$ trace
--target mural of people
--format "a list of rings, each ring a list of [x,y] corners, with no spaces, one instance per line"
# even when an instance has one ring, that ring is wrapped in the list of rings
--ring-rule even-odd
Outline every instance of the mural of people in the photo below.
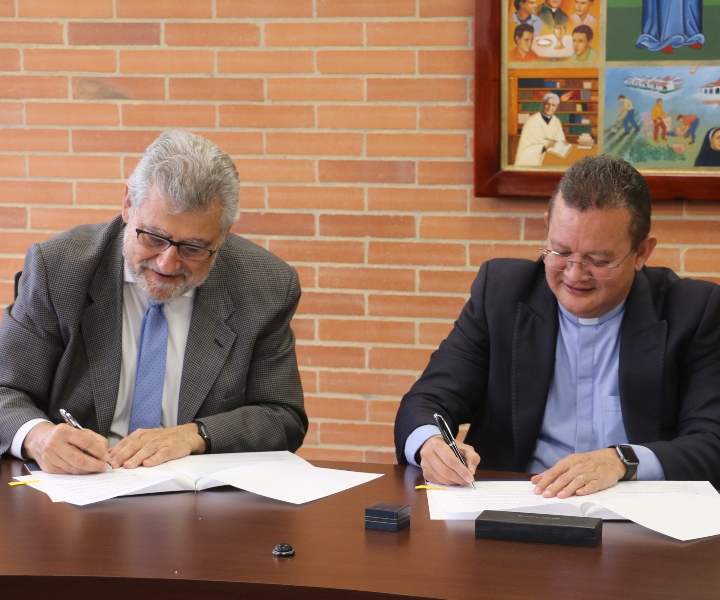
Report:
[[[696,140],[696,131],[699,125],[700,121],[696,115],[690,114],[678,114],[677,120],[682,123],[676,130],[676,135],[686,138],[691,138],[690,144],[694,144]]]
[[[593,30],[587,25],[580,25],[574,29],[572,36],[574,53],[572,54],[571,59],[579,62],[596,61],[598,53],[589,45],[593,38]]]
[[[542,22],[537,15],[538,8],[537,4],[537,0],[514,0],[514,6],[516,10],[511,16],[511,21],[517,25],[526,24],[533,26],[534,34],[536,36],[540,35],[542,28]]]
[[[661,51],[672,55],[674,48],[679,48],[685,46],[695,49],[701,49],[706,40],[702,32],[702,0],[642,0],[642,33],[636,41],[636,46],[641,49],[646,48],[651,51]]]
[[[563,0],[545,0],[538,10],[538,16],[550,30],[553,30],[556,25],[563,26],[567,26],[569,21],[568,15],[560,8]]]
[[[696,166],[703,166],[720,167],[720,127],[715,127],[708,132],[703,139],[703,143],[699,153],[694,164]]]
[[[542,166],[547,150],[553,146],[556,141],[566,142],[562,124],[555,114],[560,104],[560,97],[554,93],[548,93],[543,96],[542,111],[530,116],[523,126],[514,164],[525,166]]]
[[[653,124],[653,138],[655,142],[658,142],[658,137],[660,133],[663,140],[667,140],[667,128],[665,122],[665,118],[669,116],[664,111],[662,104],[663,102],[662,98],[658,98],[651,112],[651,117]]]
[[[534,39],[533,28],[530,24],[521,24],[516,27],[514,34],[514,40],[517,47],[510,52],[508,59],[512,62],[530,62],[538,59],[537,55],[531,48]]]
[[[640,129],[639,125],[635,122],[635,110],[632,101],[623,94],[620,94],[617,99],[621,102],[621,108],[620,113],[617,119],[619,123],[621,120],[625,131],[625,135],[630,134],[630,125],[634,126],[636,133]]]
[[[596,27],[598,23],[597,19],[589,12],[594,3],[594,0],[575,0],[574,4],[575,12],[569,17],[575,25],[586,25],[592,27]]]

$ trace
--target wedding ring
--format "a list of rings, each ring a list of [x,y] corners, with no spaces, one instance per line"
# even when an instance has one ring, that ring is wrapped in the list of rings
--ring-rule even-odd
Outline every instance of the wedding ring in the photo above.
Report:
[[[582,474],[580,475],[578,475],[577,478],[582,480],[582,486],[580,487],[584,487],[588,482],[587,478]]]

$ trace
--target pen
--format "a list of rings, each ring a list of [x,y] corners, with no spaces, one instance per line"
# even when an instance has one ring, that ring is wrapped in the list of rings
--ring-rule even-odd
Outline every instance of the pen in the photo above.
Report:
[[[59,411],[61,415],[64,419],[66,423],[76,429],[83,431],[84,429],[74,417],[67,411],[61,408]],[[107,464],[110,471],[115,471],[108,461]]]
[[[450,430],[442,415],[435,413],[434,417],[438,427],[439,428],[444,439],[450,447],[455,455],[467,469],[468,467],[457,446]],[[476,489],[473,481],[471,483],[473,489]]]

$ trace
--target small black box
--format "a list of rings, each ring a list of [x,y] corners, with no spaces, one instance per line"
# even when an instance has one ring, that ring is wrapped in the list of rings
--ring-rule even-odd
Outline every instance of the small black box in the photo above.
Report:
[[[410,505],[402,504],[379,502],[365,509],[365,528],[397,532],[410,526]]]
[[[486,510],[477,517],[475,524],[475,538],[510,540],[575,545],[580,546],[595,546],[602,538],[602,519],[530,513],[497,511]]]

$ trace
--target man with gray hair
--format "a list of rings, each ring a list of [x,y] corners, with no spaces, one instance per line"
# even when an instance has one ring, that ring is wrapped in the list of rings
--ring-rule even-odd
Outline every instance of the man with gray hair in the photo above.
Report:
[[[530,116],[524,124],[522,130],[516,153],[514,165],[519,166],[542,166],[547,151],[554,146],[556,142],[565,142],[566,140],[562,124],[555,114],[560,104],[560,99],[557,94],[550,92],[543,96],[541,111]]]
[[[537,261],[497,258],[483,264],[471,289],[471,296],[450,333],[431,358],[427,369],[401,401],[394,428],[398,461],[421,466],[427,480],[443,484],[460,484],[472,481],[475,468],[533,473],[534,492],[545,497],[591,494],[626,480],[707,480],[720,488],[720,286],[712,282],[680,278],[668,268],[645,266],[658,240],[651,233],[651,195],[643,176],[624,160],[605,155],[583,158],[567,170],[551,198],[545,218],[547,236]],[[434,413],[442,414],[455,436],[461,423],[471,423],[463,443],[457,443],[468,467],[457,459],[435,425]]]
[[[280,450],[295,451],[302,443],[307,425],[290,321],[299,302],[300,288],[296,271],[271,253],[229,231],[239,215],[239,178],[230,156],[208,140],[184,131],[164,132],[150,145],[127,183],[121,214],[109,223],[78,227],[28,249],[15,303],[6,309],[0,328],[0,452],[11,451],[15,456],[34,459],[46,472],[91,473],[119,467],[153,466],[188,454]],[[60,410],[66,408],[85,429],[64,425]]]

